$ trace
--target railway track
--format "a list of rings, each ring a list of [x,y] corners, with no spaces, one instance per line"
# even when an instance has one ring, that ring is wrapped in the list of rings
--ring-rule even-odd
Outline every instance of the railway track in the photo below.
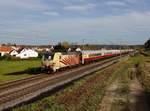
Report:
[[[14,81],[6,84],[0,85],[0,110],[6,109],[14,106],[15,105],[19,104],[19,103],[27,101],[33,98],[38,96],[43,93],[49,91],[53,89],[61,86],[72,81],[96,71],[100,69],[104,68],[113,64],[119,60],[121,58],[119,57],[116,57],[108,59],[102,61],[83,66],[68,70],[67,72],[59,72],[53,75],[41,74],[34,76],[33,77],[17,81]]]
[[[13,87],[17,85],[21,85],[25,83],[26,82],[35,81],[33,80],[41,79],[41,76],[45,77],[48,75],[44,74],[45,75],[41,74],[39,74],[26,78],[22,79],[9,82],[8,83],[0,84],[0,91],[9,90],[7,89]]]

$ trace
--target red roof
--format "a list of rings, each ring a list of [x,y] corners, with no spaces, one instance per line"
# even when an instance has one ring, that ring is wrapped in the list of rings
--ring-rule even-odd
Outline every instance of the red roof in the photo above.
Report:
[[[11,52],[9,51],[13,50],[13,48],[6,46],[0,46],[0,52]]]

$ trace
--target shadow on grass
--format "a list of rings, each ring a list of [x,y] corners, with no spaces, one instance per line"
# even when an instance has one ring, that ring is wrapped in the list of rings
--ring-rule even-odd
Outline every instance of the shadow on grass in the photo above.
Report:
[[[37,67],[33,68],[29,68],[25,70],[16,72],[9,73],[5,74],[6,76],[13,75],[17,75],[30,74],[40,74],[42,72],[42,68],[40,67]]]

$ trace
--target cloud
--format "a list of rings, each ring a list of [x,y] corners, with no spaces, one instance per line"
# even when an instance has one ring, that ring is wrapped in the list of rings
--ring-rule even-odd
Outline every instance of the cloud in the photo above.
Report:
[[[127,2],[132,4],[141,3],[145,0],[124,0]]]
[[[47,12],[43,12],[43,14],[53,16],[59,16],[61,14],[57,12],[52,11],[54,12],[50,11],[45,11]]]
[[[118,37],[119,38],[124,37],[127,41],[135,40],[135,39],[141,42],[148,38],[146,34],[149,32],[150,26],[150,12],[149,7],[145,7],[148,5],[133,5],[139,2],[141,0],[132,0],[135,2],[131,2],[128,0],[121,0],[123,1],[115,0],[110,0],[106,2],[106,0],[99,1],[95,0],[92,2],[88,0],[77,0],[79,1],[72,0],[66,1],[68,0],[0,0],[0,17],[1,15],[0,22],[0,43],[2,38],[6,40],[15,40],[21,37],[23,40],[30,41],[34,42],[35,37],[39,44],[43,39],[43,43],[47,41],[55,40],[60,41],[64,39],[75,41],[80,40],[85,37],[86,38],[92,38],[101,41],[106,38],[111,40]],[[131,6],[131,3],[135,3]],[[92,13],[88,12],[92,11]]]
[[[116,1],[108,1],[107,0],[106,5],[111,6],[126,6],[128,5],[124,2]]]
[[[92,10],[96,8],[96,4],[88,3],[89,4],[81,5],[69,5],[64,7],[64,10],[73,11],[85,11]]]
[[[9,29],[9,27],[4,27],[7,29],[1,28],[2,33],[4,31],[8,33],[3,33],[3,37],[10,38],[21,36],[25,39],[28,40],[35,38],[38,40],[50,40],[48,41],[55,40],[60,41],[65,39],[71,41],[80,41],[83,37],[89,39],[92,37],[92,39],[94,39],[98,41],[102,41],[105,39],[112,40],[117,38],[121,38],[126,41],[128,41],[132,43],[140,43],[144,42],[147,38],[149,36],[145,35],[149,32],[150,26],[150,12],[138,13],[140,12],[131,12],[131,13],[114,16],[101,17],[91,18],[71,18],[52,20],[47,21],[30,23],[26,24],[24,23],[16,25],[15,23],[11,25]],[[11,26],[12,27],[14,28],[12,30]]]
[[[43,4],[42,4],[40,0],[10,0],[12,1],[8,0],[0,0],[0,9],[5,10],[3,11],[8,11],[20,9],[25,10],[31,10],[29,11],[34,10],[44,10],[48,8],[48,6],[47,6]]]

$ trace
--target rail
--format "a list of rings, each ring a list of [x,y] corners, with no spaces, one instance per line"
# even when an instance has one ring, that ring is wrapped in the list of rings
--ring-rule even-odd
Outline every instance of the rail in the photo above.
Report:
[[[29,100],[33,98],[38,96],[43,93],[51,90],[58,87],[65,85],[65,84],[80,78],[98,70],[102,69],[111,65],[118,61],[118,60],[122,58],[119,57],[115,57],[87,65],[80,67],[76,67],[78,68],[71,69],[65,72],[57,72],[60,74],[48,75],[39,75],[39,77],[36,76],[30,79],[31,78],[21,80],[20,79],[18,83],[17,80],[15,84],[15,82],[11,84],[7,83],[9,84],[3,86],[2,84],[0,87],[0,110],[6,109],[14,106],[18,104]]]

